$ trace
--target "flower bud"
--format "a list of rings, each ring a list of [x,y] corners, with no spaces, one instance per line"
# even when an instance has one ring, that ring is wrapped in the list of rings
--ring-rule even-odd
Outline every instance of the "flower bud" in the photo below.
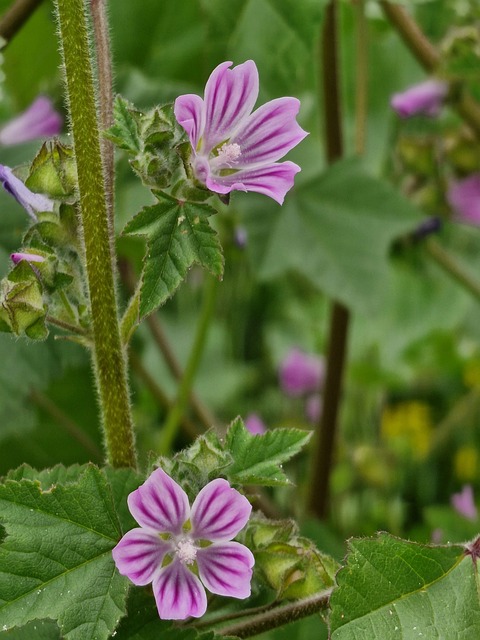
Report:
[[[401,118],[407,118],[420,114],[434,117],[438,115],[448,94],[448,84],[434,79],[431,79],[424,82],[412,86],[403,92],[394,94],[390,101],[391,106]]]

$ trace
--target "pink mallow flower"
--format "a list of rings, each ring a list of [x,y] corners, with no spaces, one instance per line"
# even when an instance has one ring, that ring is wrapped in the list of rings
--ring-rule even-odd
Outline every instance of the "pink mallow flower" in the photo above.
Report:
[[[439,114],[449,90],[447,83],[435,79],[431,79],[412,86],[403,92],[394,94],[391,99],[390,104],[400,117],[407,118],[420,114],[433,117]]]
[[[223,479],[214,479],[199,492],[190,509],[188,498],[183,489],[161,469],[156,469],[146,482],[128,496],[128,505],[131,513],[140,526],[127,532],[112,551],[114,560],[120,573],[127,576],[136,585],[145,585],[151,583],[160,618],[165,619],[184,619],[188,617],[200,617],[205,613],[207,605],[205,587],[214,594],[242,599],[249,597],[254,556],[246,546],[232,540],[246,524],[251,512],[251,506],[246,498],[233,488]]]
[[[467,484],[463,486],[461,492],[453,494],[451,497],[451,503],[454,509],[462,516],[470,520],[477,520],[478,515],[477,509],[474,500],[474,496],[472,486]]]
[[[36,212],[42,212],[53,211],[54,205],[53,201],[41,194],[35,193],[29,190],[22,181],[13,174],[12,170],[8,167],[0,164],[0,181],[5,190],[16,199],[19,204],[24,207],[29,215],[36,223],[37,219]]]
[[[474,225],[480,225],[480,173],[475,173],[462,180],[456,181],[451,183],[448,189],[446,197],[449,204],[453,212],[453,219],[457,222],[461,222]]]
[[[264,423],[258,414],[254,413],[250,413],[245,420],[245,426],[249,432],[253,435],[261,435],[265,433],[267,429]]]
[[[39,96],[34,101],[27,109],[0,128],[0,144],[6,146],[13,145],[40,138],[53,136],[59,134],[62,128],[63,121],[62,117],[53,107],[51,100],[44,96]]]
[[[313,355],[308,354],[297,348],[293,348],[289,352],[281,364],[279,372],[280,386],[285,394],[292,397],[298,397],[313,392],[319,391],[324,379],[325,368],[323,359]]]
[[[286,194],[293,185],[295,175],[301,168],[293,162],[276,162],[308,135],[298,124],[296,119],[300,106],[299,100],[292,97],[279,98],[268,102],[252,113],[259,91],[259,79],[256,65],[251,59],[244,63],[230,69],[232,62],[223,62],[214,69],[206,84],[204,98],[194,94],[182,95],[175,100],[174,111],[177,120],[187,133],[192,147],[191,165],[196,178],[214,193],[225,194],[235,190],[244,191],[253,191],[267,195],[282,204]]]

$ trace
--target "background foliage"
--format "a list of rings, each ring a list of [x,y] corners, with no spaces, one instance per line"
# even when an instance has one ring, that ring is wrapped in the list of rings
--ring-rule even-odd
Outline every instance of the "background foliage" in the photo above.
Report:
[[[326,170],[323,149],[322,107],[318,80],[322,72],[318,52],[325,0],[197,0],[190,2],[145,0],[141,3],[117,0],[109,6],[117,91],[142,110],[172,100],[181,93],[201,93],[211,69],[221,61],[254,59],[260,72],[260,102],[290,94],[303,101],[299,120],[310,136],[288,156],[303,167],[283,208],[254,194],[234,194],[229,208],[212,219],[224,246],[225,272],[195,386],[196,395],[221,426],[239,415],[259,414],[268,427],[312,428],[302,400],[286,397],[279,386],[278,369],[289,348],[298,347],[315,354],[326,352],[328,303],[332,297],[346,304],[353,314],[338,447],[332,478],[331,517],[321,524],[306,513],[309,473],[308,452],[288,466],[296,487],[271,488],[268,494],[279,517],[297,516],[301,532],[340,561],[348,550],[351,556],[338,581],[351,569],[369,591],[376,578],[358,569],[371,552],[368,541],[343,543],[349,536],[372,535],[381,529],[418,542],[460,542],[475,537],[480,525],[454,512],[449,497],[467,482],[479,491],[480,318],[478,301],[445,273],[410,235],[427,214],[441,215],[444,221],[438,240],[474,278],[480,273],[480,230],[451,222],[445,202],[430,196],[435,171],[415,145],[439,135],[458,135],[458,117],[447,109],[438,121],[400,122],[389,107],[390,94],[426,77],[386,20],[376,2],[366,2],[369,29],[368,110],[365,154],[354,159],[355,34],[354,5],[346,1],[341,4],[342,95],[347,159]],[[45,343],[23,343],[0,334],[0,475],[25,462],[36,468],[103,460],[90,364],[78,345],[51,338]],[[38,93],[46,93],[63,109],[58,50],[50,2],[44,2],[5,50],[0,117],[4,122],[29,104]],[[131,361],[134,409],[142,462],[159,442],[159,430],[178,385],[146,324],[134,336]],[[440,608],[444,592],[461,582],[475,606],[459,616],[475,629],[480,624],[472,559],[457,546],[441,552],[442,569],[432,577],[429,567],[435,552],[422,547],[426,596],[447,625],[458,623]],[[194,266],[174,297],[156,316],[181,368],[186,364],[200,308],[204,274]],[[453,25],[461,26],[477,16],[474,1],[427,0],[410,6],[429,39],[437,43]],[[121,231],[137,212],[158,206],[132,172],[125,157],[119,154],[116,191],[117,225]],[[3,192],[0,196],[0,272],[7,273],[10,252],[20,246],[25,212]],[[139,275],[142,262],[141,218],[118,243],[123,274]],[[332,602],[333,638],[373,638],[354,621],[364,613],[354,610],[348,624],[338,621],[344,606],[340,594]],[[327,638],[327,625],[312,617],[263,638]],[[395,618],[374,599],[368,603],[368,623],[379,637],[394,637]],[[31,160],[39,145],[30,143],[0,150],[0,162],[11,167]],[[204,427],[196,411],[190,410],[175,444],[179,449]],[[416,548],[384,535],[380,540],[401,556]],[[57,627],[38,622],[35,638],[52,638]],[[154,638],[158,622],[153,631],[141,630],[133,637],[121,626],[117,637]],[[29,637],[30,626],[0,635],[17,640]],[[408,175],[422,178],[423,190],[409,189]],[[397,612],[406,639],[410,613]],[[78,493],[89,472],[76,478],[69,491]],[[459,59],[457,69],[466,74],[472,61]],[[478,65],[469,82],[479,93]],[[123,277],[121,294],[127,300],[129,278]],[[236,241],[239,231],[246,234],[246,246]],[[478,156],[474,156],[470,170],[479,169]],[[115,603],[108,604],[109,615],[115,617]],[[0,0],[0,13],[11,3]],[[21,482],[32,491],[27,474]],[[35,496],[25,493],[25,504]]]

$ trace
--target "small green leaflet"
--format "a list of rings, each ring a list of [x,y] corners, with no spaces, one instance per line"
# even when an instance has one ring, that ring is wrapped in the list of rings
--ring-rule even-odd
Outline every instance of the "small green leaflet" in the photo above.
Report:
[[[122,535],[122,528],[117,516],[115,503],[123,501],[130,487],[138,486],[139,479],[125,469],[117,476],[115,471],[108,471],[108,481],[105,473],[92,465],[84,467],[74,467],[71,471],[60,468],[38,473],[38,480],[33,479],[35,471],[27,467],[6,479],[0,486],[0,521],[7,534],[0,546],[0,619],[4,630],[47,618],[56,619],[62,635],[66,640],[108,639],[124,614],[128,580],[118,574],[110,552]],[[67,482],[63,484],[49,484],[58,480]]]
[[[311,438],[312,433],[293,428],[275,429],[260,435],[253,435],[246,429],[241,418],[236,418],[229,428],[226,437],[225,450],[229,451],[234,461],[224,472],[230,481],[235,482],[268,486],[289,484],[289,481],[280,466],[301,450]]]
[[[172,295],[185,277],[190,267],[196,262],[208,270],[215,276],[221,278],[223,273],[223,255],[217,235],[208,222],[208,217],[216,212],[208,205],[178,200],[162,192],[154,192],[159,202],[140,211],[127,225],[124,231],[125,235],[142,235],[147,237],[147,251],[144,263],[143,280],[141,289],[140,316],[144,317],[161,305]]]
[[[376,538],[350,540],[346,566],[337,574],[337,586],[330,599],[331,610],[330,627],[332,640],[388,640],[397,638],[405,640],[424,638],[428,640],[454,638],[465,640],[479,640],[480,612],[478,574],[478,559],[466,554],[464,546],[432,546],[409,542],[382,533]]]

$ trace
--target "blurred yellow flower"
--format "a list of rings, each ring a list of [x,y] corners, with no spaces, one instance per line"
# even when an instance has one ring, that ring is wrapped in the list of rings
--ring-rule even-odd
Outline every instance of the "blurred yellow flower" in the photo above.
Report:
[[[463,377],[465,385],[470,388],[480,388],[480,360],[472,360],[466,364],[465,368],[463,372]]]
[[[430,408],[428,404],[418,401],[406,401],[384,408],[381,419],[381,434],[383,438],[396,448],[400,449],[401,453],[412,454],[415,459],[423,459],[429,451],[433,428]]]
[[[464,445],[457,450],[454,459],[454,468],[456,477],[462,481],[474,481],[478,476],[479,454],[476,448],[472,445]]]

